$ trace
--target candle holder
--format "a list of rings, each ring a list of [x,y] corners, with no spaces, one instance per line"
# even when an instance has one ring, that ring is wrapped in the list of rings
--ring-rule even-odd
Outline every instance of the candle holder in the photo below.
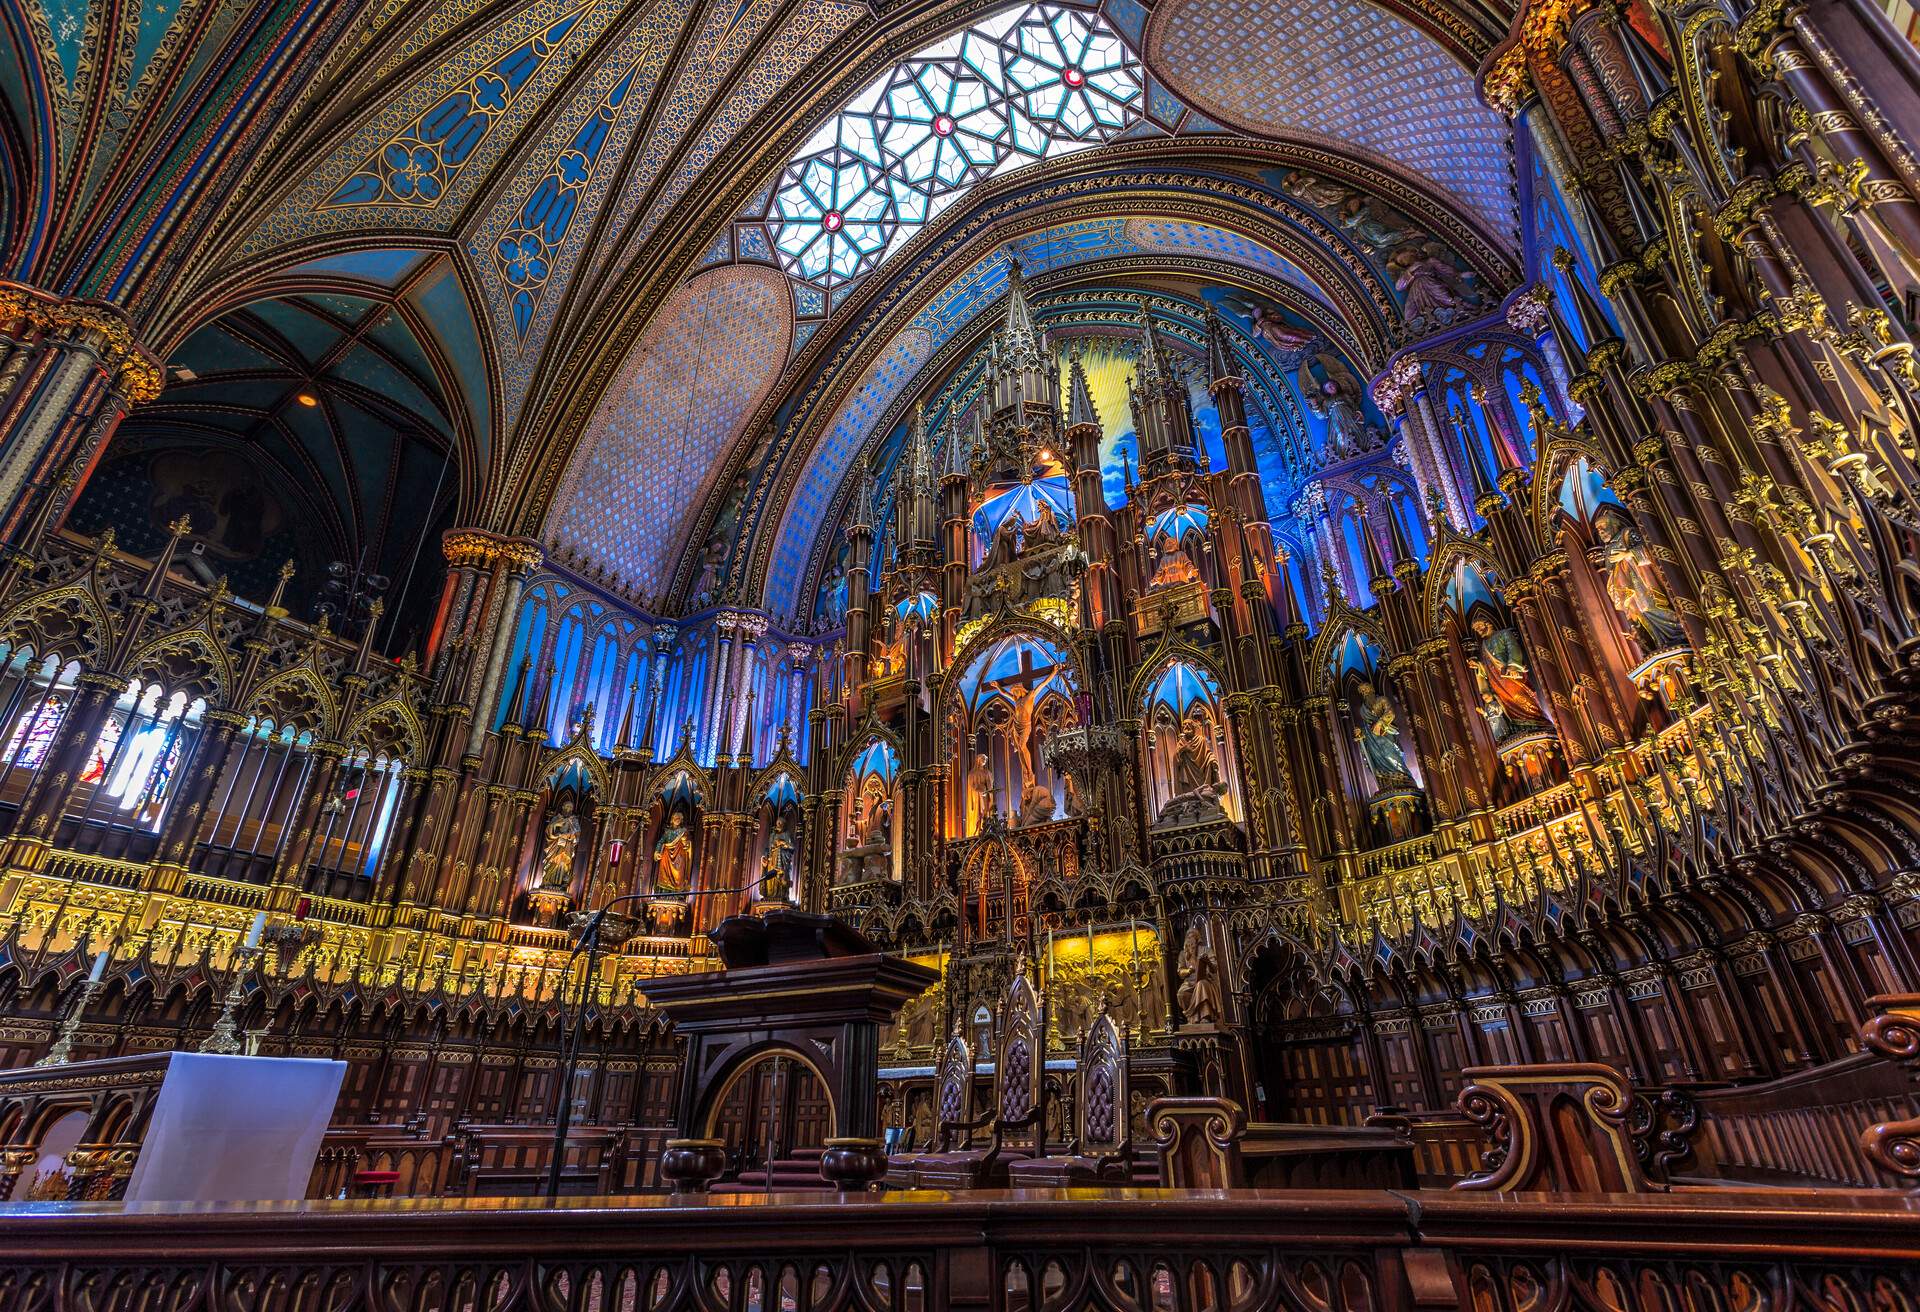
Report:
[[[258,946],[240,948],[236,950],[228,991],[223,1001],[221,1013],[210,1035],[199,1048],[199,1052],[220,1055],[241,1055],[247,1048],[240,1035],[237,1024],[238,1009],[245,996],[242,987],[246,972],[262,955],[263,949]]]
[[[52,1067],[68,1064],[72,1061],[72,1048],[83,1016],[93,998],[104,986],[104,981],[89,979],[83,981],[78,999],[63,1024],[55,1042],[44,1057],[34,1064],[35,1068]]]

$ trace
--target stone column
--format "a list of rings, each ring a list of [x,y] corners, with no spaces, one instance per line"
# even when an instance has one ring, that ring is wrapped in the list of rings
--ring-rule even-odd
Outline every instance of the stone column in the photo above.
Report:
[[[91,472],[112,431],[132,406],[153,400],[161,393],[164,377],[159,361],[137,341],[124,311],[106,302],[61,298],[15,282],[0,280],[0,538],[17,545],[28,535],[56,527]]]
[[[484,617],[468,624],[469,632],[485,635],[490,647],[471,701],[471,725],[465,754],[479,756],[492,718],[492,705],[499,692],[504,667],[516,624],[517,610],[528,574],[541,562],[539,545],[525,539],[484,535],[493,573]]]

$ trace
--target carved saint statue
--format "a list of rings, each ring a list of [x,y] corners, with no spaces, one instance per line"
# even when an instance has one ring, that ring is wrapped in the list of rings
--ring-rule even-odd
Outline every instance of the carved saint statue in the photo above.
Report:
[[[1172,768],[1174,791],[1177,796],[1218,795],[1220,779],[1219,765],[1205,718],[1199,714],[1189,714],[1181,723],[1178,742],[1173,755]]]
[[[675,807],[655,844],[653,854],[655,874],[654,889],[655,894],[681,894],[690,891],[693,856],[693,846],[683,810]]]
[[[1047,544],[1060,541],[1063,537],[1063,532],[1056,514],[1051,504],[1043,500],[1039,504],[1035,522],[1028,534],[1028,545]]]
[[[990,570],[1010,563],[1018,556],[1020,549],[1018,517],[1009,513],[994,532],[983,568]]]
[[[862,847],[889,843],[891,836],[892,800],[886,790],[886,786],[877,775],[869,775],[863,785],[855,835]]]
[[[1206,942],[1200,926],[1196,924],[1187,929],[1176,964],[1180,980],[1176,997],[1186,1025],[1219,1025],[1223,1017],[1224,1004],[1215,955]]]
[[[1592,522],[1599,545],[1594,555],[1605,570],[1606,594],[1627,623],[1645,658],[1688,645],[1684,628],[1654,565],[1641,534],[1626,514],[1610,504],[1598,509]]]
[[[787,829],[787,818],[783,815],[776,819],[773,830],[769,836],[767,850],[762,863],[759,882],[761,899],[768,901],[784,901],[788,899],[791,887],[791,870],[795,844]]]
[[[1490,615],[1481,612],[1470,623],[1476,641],[1470,658],[1481,695],[1482,708],[1496,741],[1546,726],[1547,720],[1537,696],[1528,681],[1529,669],[1525,648],[1518,633],[1509,626],[1496,627]],[[1489,698],[1499,713],[1497,721],[1488,709]]]
[[[1355,736],[1378,785],[1383,788],[1407,787],[1413,783],[1397,723],[1397,710],[1389,698],[1369,681],[1360,679],[1354,686],[1354,706],[1357,723]]]
[[[975,806],[974,821],[976,830],[996,809],[996,790],[988,755],[982,752],[976,752],[966,778],[966,789]]]
[[[573,800],[569,798],[562,802],[559,810],[549,816],[545,829],[543,848],[541,888],[548,890],[565,890],[571,882],[581,826],[575,814]]]

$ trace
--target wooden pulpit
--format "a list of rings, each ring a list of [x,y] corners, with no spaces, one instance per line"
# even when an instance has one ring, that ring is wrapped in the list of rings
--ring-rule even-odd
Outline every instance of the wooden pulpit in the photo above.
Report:
[[[723,970],[649,980],[647,999],[670,1017],[687,1047],[676,1123],[687,1140],[710,1139],[720,1099],[734,1073],[762,1056],[778,1053],[805,1064],[819,1079],[832,1104],[831,1120],[835,1137],[867,1139],[877,1135],[877,1093],[880,1031],[908,1002],[938,980],[938,972],[879,950],[861,934],[833,917],[777,908],[762,916],[730,916],[710,933],[724,964]]]

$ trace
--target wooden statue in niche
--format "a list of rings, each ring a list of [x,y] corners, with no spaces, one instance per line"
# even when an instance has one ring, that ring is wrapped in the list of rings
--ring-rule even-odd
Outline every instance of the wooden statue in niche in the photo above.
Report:
[[[656,841],[653,854],[655,875],[654,890],[655,894],[684,894],[691,890],[693,858],[693,845],[684,810],[676,806],[671,812]]]

